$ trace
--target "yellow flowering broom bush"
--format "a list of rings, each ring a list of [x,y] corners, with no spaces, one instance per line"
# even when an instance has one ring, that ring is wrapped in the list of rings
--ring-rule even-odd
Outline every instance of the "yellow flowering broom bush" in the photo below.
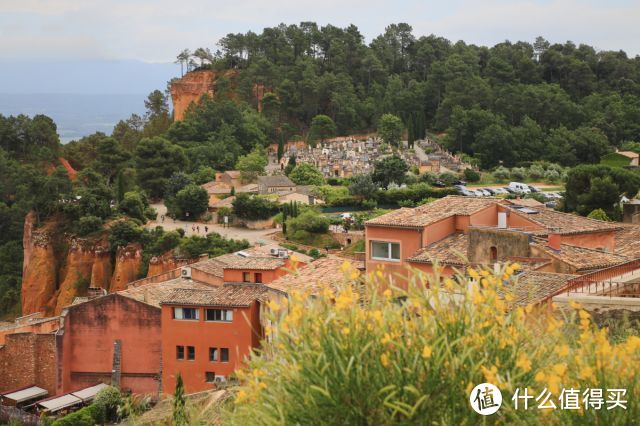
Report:
[[[328,289],[315,297],[295,292],[288,299],[270,302],[272,324],[262,350],[238,374],[241,384],[225,417],[225,424],[261,424],[473,424],[481,422],[504,424],[632,424],[640,419],[638,396],[640,338],[634,336],[612,345],[605,329],[599,330],[593,326],[589,314],[577,307],[567,315],[553,309],[515,306],[509,290],[516,266],[506,266],[499,272],[471,269],[451,279],[427,276],[416,271],[411,276],[406,290],[390,287],[381,270],[359,277],[357,271],[345,266],[345,284],[335,294]],[[494,415],[483,417],[472,410],[469,400],[471,389],[484,381],[498,386],[503,396],[502,406]],[[561,409],[561,390],[578,389],[581,395],[579,409]],[[619,407],[607,409],[607,389],[626,389],[626,410]],[[584,405],[582,393],[589,389],[602,389],[605,402],[600,409]],[[536,399],[546,388],[557,409],[541,409]],[[525,389],[532,396],[525,411],[522,399],[517,410],[512,397],[517,389],[521,396]]]

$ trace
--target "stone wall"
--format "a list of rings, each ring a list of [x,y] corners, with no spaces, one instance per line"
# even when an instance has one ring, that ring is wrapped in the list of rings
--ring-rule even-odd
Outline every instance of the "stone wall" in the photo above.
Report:
[[[361,240],[364,240],[364,231],[353,231],[348,233],[340,232],[332,232],[332,237],[342,246],[347,246]]]
[[[530,257],[529,235],[522,232],[504,229],[490,228],[475,228],[471,227],[469,230],[469,242],[467,256],[471,263],[487,264],[492,262],[492,246],[497,254],[497,261],[503,261],[510,257]]]
[[[6,336],[4,345],[0,347],[0,392],[33,385],[46,389],[50,395],[55,395],[56,389],[56,355],[55,334],[16,333]]]

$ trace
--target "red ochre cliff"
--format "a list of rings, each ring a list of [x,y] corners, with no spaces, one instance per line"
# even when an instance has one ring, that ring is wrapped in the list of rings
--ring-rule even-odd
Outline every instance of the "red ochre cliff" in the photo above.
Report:
[[[185,266],[198,260],[199,259],[192,259],[176,258],[172,250],[160,256],[154,256],[149,260],[147,277],[158,275],[180,267]]]
[[[198,70],[189,72],[179,79],[174,80],[171,84],[170,90],[174,109],[174,121],[179,121],[183,119],[186,111],[192,102],[197,104],[203,95],[215,96],[217,79],[222,76],[233,80],[238,74],[238,70],[228,70],[221,72],[210,70]],[[265,93],[269,91],[262,84],[254,84],[253,91],[257,104],[257,108],[260,112],[262,108],[262,99]],[[231,85],[230,97],[233,98],[233,82]]]
[[[85,240],[75,238],[71,238],[69,242],[69,248],[67,252],[65,264],[61,271],[61,280],[56,298],[54,314],[59,315],[64,308],[72,303],[76,296],[85,296],[89,287],[101,287],[105,288],[105,281],[108,283],[111,268],[110,261],[108,254],[108,247],[105,240],[96,243],[92,243]],[[105,251],[107,254],[106,258],[104,255]],[[95,277],[96,281],[91,280]]]
[[[23,242],[24,256],[21,301],[23,315],[39,312],[48,312],[48,305],[54,297],[57,287],[57,261],[54,251],[52,238],[49,233],[43,230],[34,230],[35,214],[30,211],[25,220]]]
[[[109,292],[114,292],[126,289],[127,288],[127,284],[137,279],[141,267],[142,259],[141,247],[137,244],[130,244],[125,247],[120,247],[117,251],[114,271],[110,283]]]
[[[125,289],[128,283],[138,278],[142,259],[140,245],[132,244],[118,249],[113,266],[106,236],[97,239],[84,239],[54,232],[58,224],[52,221],[45,223],[41,228],[35,228],[35,214],[29,213],[25,220],[23,243],[24,256],[21,298],[23,316],[41,311],[46,316],[57,315],[77,297],[86,295],[89,287],[103,288],[111,292]]]

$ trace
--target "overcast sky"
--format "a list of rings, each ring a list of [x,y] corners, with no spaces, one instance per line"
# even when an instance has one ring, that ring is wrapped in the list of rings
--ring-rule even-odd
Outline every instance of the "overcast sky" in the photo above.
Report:
[[[532,41],[540,34],[552,42],[572,41],[592,45],[601,50],[625,50],[631,57],[640,53],[640,2],[621,0],[437,0],[400,0],[392,1],[370,0],[224,0],[0,0],[0,58],[5,61],[82,60],[140,60],[148,62],[171,62],[182,48],[211,47],[224,35],[231,32],[261,31],[263,27],[307,21],[344,26],[352,23],[358,26],[368,42],[392,22],[406,22],[412,25],[416,36],[434,34],[456,41],[461,39],[469,43],[492,45],[507,39]]]

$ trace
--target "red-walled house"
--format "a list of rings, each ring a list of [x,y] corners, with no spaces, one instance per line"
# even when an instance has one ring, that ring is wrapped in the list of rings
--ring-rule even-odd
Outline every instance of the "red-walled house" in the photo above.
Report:
[[[172,394],[175,390],[177,374],[181,374],[184,382],[185,392],[190,393],[212,389],[217,381],[224,380],[237,369],[250,354],[253,348],[257,348],[263,335],[263,330],[260,319],[260,307],[262,298],[268,290],[265,286],[253,284],[227,284],[206,290],[176,289],[161,302],[162,310],[161,320],[162,346],[162,388],[164,394]]]
[[[397,284],[402,285],[409,266],[429,273],[433,273],[433,265],[437,260],[442,275],[451,275],[468,264],[492,264],[499,261],[515,260],[529,265],[532,270],[570,274],[579,274],[619,264],[640,256],[640,252],[630,253],[623,237],[629,233],[619,224],[594,220],[537,206],[524,206],[499,198],[480,198],[449,196],[415,208],[402,208],[365,222],[366,254],[366,270],[372,271],[382,267]]]
[[[124,390],[139,394],[159,395],[160,390],[161,364],[161,317],[160,300],[176,288],[188,288],[194,290],[207,289],[211,286],[189,280],[178,278],[169,281],[137,287],[69,306],[63,310],[61,317],[61,326],[57,333],[58,394],[65,393],[100,382],[117,384]]]
[[[238,252],[226,254],[213,258],[205,260],[183,267],[183,276],[188,276],[195,280],[214,285],[221,285],[226,282],[259,283],[266,284],[303,266],[310,262],[312,258],[303,254],[292,252],[277,245],[258,245]]]

